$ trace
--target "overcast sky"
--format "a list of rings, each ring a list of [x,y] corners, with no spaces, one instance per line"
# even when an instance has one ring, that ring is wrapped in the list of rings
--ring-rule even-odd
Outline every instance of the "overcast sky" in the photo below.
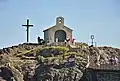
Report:
[[[95,35],[95,42],[96,40],[98,46],[102,45],[103,46],[107,45],[108,46],[119,47],[120,49],[120,0],[0,0],[0,48],[6,47],[26,42],[26,28],[21,26],[22,24],[26,24],[26,19],[29,18],[30,20],[30,24],[34,24],[34,28],[30,28],[30,42],[37,42],[37,36],[39,36],[43,38],[43,29],[45,29],[51,26],[55,25],[55,18],[59,16],[63,16],[65,20],[65,25],[66,25],[75,31],[73,31],[73,37],[78,40],[76,41],[84,42],[86,43],[91,41],[90,39],[90,35],[93,34]]]

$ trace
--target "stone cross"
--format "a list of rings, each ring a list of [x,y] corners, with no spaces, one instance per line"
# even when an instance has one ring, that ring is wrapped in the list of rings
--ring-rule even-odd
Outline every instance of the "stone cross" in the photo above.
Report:
[[[29,27],[33,27],[34,26],[29,24],[29,19],[27,19],[27,25],[23,25],[21,26],[26,26],[27,28],[26,32],[27,30],[27,42],[29,42]]]

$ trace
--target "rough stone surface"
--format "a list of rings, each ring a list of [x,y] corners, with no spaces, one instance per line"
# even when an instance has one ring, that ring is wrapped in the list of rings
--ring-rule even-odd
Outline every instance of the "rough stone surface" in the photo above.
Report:
[[[71,68],[71,64],[69,68],[69,64],[67,59],[68,57],[69,56],[65,56],[64,58],[60,55],[57,56],[43,57],[43,61],[42,59],[41,63],[36,62],[36,55],[40,55],[40,49],[45,47],[47,47],[43,45],[43,46],[36,44],[31,43],[27,44],[26,43],[15,46],[14,46],[6,48],[0,50],[0,67],[7,67],[12,73],[14,81],[39,81],[39,79],[51,79],[48,81],[62,81],[60,80],[69,81],[79,81],[82,76],[84,75],[85,69],[91,66],[91,68],[94,68],[96,66],[99,67],[99,65],[104,64],[109,64],[109,58],[114,55],[118,58],[120,58],[120,49],[109,47],[90,47],[86,44],[82,43],[77,43],[76,46],[68,46],[69,50],[68,52],[76,52],[77,54],[75,57],[75,65],[73,64]],[[7,80],[2,77],[4,76],[0,76],[1,81],[2,80]],[[47,51],[44,52],[47,54],[48,54],[52,52],[46,53]],[[57,54],[56,50],[54,50],[54,54],[56,52]],[[42,78],[40,78],[41,75]],[[43,51],[42,53],[44,53]],[[93,66],[94,64],[95,66]],[[104,69],[106,69],[105,67]],[[39,77],[37,77],[38,75]]]

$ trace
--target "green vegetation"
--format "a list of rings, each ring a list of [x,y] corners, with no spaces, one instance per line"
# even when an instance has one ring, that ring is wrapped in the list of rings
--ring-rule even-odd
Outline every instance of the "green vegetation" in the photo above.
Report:
[[[68,50],[69,52],[69,49],[65,47],[59,46],[53,46],[49,47],[45,47],[40,50],[41,51],[45,51],[54,49],[62,52],[63,53],[67,52]]]
[[[65,47],[58,46],[54,47],[56,46],[53,46],[49,47],[45,47],[40,50],[40,53],[37,54],[45,57],[53,57],[57,55],[61,55],[69,51],[69,49]]]
[[[38,63],[41,63],[39,64],[43,63],[45,58],[44,57],[39,55],[38,57],[37,55],[36,61],[37,59]]]
[[[77,53],[75,52],[68,52],[62,55],[65,55],[63,56],[73,55],[77,55]]]
[[[31,54],[35,52],[39,52],[39,50],[40,50],[42,46],[29,50],[22,51],[22,53],[17,54],[18,57],[25,54]]]

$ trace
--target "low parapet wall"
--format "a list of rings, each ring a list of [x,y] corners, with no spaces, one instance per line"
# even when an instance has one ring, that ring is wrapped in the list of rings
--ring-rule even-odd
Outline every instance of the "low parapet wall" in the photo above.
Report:
[[[114,69],[110,70],[112,69],[99,69],[87,68],[84,73],[80,81],[120,81],[120,75],[119,77],[120,73],[120,70]]]
[[[89,64],[91,65],[87,68],[97,69],[96,70],[98,69],[105,70],[120,70],[120,63],[116,64],[102,64],[99,66],[98,66],[95,64]]]

